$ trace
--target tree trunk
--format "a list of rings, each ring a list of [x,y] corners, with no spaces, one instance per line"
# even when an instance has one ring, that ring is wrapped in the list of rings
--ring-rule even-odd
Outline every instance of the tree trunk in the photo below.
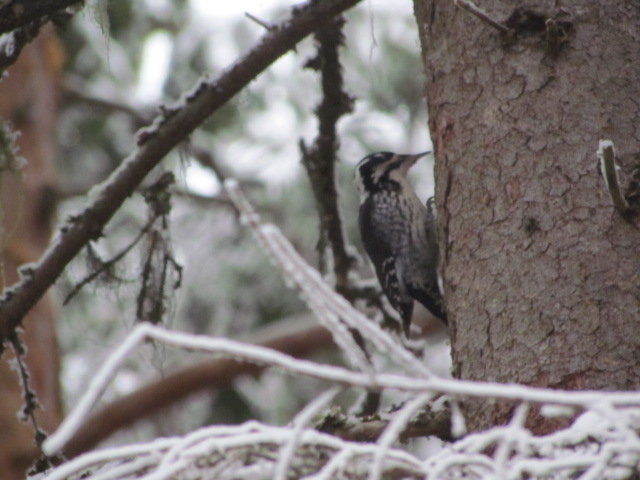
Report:
[[[28,160],[23,172],[1,171],[0,176],[1,263],[0,290],[18,281],[17,268],[22,264],[36,262],[50,241],[54,185],[55,125],[57,110],[57,81],[60,71],[62,50],[49,28],[36,41],[24,49],[17,63],[10,68],[7,76],[0,83],[0,116],[11,123],[14,130],[20,132],[18,140],[19,154]],[[36,392],[40,408],[35,412],[39,427],[50,433],[56,428],[62,416],[59,382],[59,362],[53,310],[50,300],[45,297],[31,311],[23,323],[25,330],[20,337],[26,346],[31,389]],[[19,422],[17,415],[24,404],[23,391],[16,371],[9,366],[10,347],[6,344],[7,352],[0,362],[0,480],[25,479],[25,472],[39,454],[35,444],[32,425]]]
[[[454,374],[463,379],[512,382],[562,389],[640,389],[640,266],[638,217],[627,220],[616,211],[597,167],[598,140],[605,138],[615,141],[623,169],[628,173],[640,162],[640,3],[621,0],[581,0],[560,4],[556,0],[535,3],[535,13],[522,10],[507,23],[516,30],[516,39],[509,39],[450,0],[414,0],[426,70],[426,94],[436,155],[436,198],[439,215],[446,303],[450,321]],[[511,410],[503,405],[467,404],[468,425],[475,430],[506,421]],[[525,1],[483,1],[482,6],[491,17],[504,23]],[[539,432],[551,430],[554,425],[541,423],[534,425]],[[553,36],[554,22],[544,22],[550,17],[560,29],[560,37]]]

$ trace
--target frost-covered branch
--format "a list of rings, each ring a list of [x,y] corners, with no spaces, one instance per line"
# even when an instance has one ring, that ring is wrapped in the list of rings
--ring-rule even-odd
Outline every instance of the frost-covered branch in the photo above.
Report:
[[[291,443],[291,428],[264,425],[256,422],[248,422],[237,426],[214,426],[201,429],[183,437],[167,438],[134,446],[108,449],[86,454],[56,469],[47,476],[47,480],[64,480],[74,478],[90,469],[100,469],[92,478],[98,480],[133,478],[161,480],[171,478],[274,478],[282,449]],[[377,449],[375,444],[346,442],[336,437],[307,428],[300,431],[296,447],[287,472],[289,478],[300,478],[316,473],[321,473],[328,460],[342,452],[349,452],[349,463],[341,466],[340,473],[346,478],[365,478]],[[422,478],[424,474],[420,460],[399,449],[388,449],[383,460],[383,478]],[[323,476],[317,478],[336,478],[329,476]]]
[[[138,139],[138,147],[98,189],[87,207],[77,215],[71,217],[60,230],[54,242],[35,266],[16,284],[6,289],[0,299],[0,340],[3,344],[10,333],[19,325],[26,314],[60,275],[66,266],[82,249],[87,242],[100,236],[105,225],[142,181],[149,171],[161,161],[166,154],[183,141],[208,117],[244,88],[248,83],[278,58],[292,48],[307,35],[321,27],[337,15],[356,4],[360,0],[326,0],[321,2],[311,1],[293,8],[291,16],[266,33],[252,49],[213,79],[204,78],[172,108],[165,108],[148,128],[140,132]]]
[[[372,372],[370,363],[356,343],[350,329],[357,330],[377,350],[416,376],[428,377],[432,374],[418,359],[375,323],[355,309],[345,298],[338,294],[326,283],[317,270],[310,267],[276,226],[271,224],[262,224],[259,216],[239,188],[235,180],[229,179],[224,185],[230,197],[240,212],[243,223],[250,228],[259,243],[278,267],[282,270],[286,280],[292,284],[300,293],[304,301],[320,321],[333,333],[336,344],[340,347],[351,363],[362,371]]]
[[[64,453],[69,459],[89,450],[119,430],[130,426],[135,422],[153,415],[162,409],[171,406],[197,392],[223,388],[242,375],[255,375],[264,370],[265,365],[243,362],[231,359],[222,358],[203,361],[164,375],[162,379],[143,386],[134,392],[111,402],[86,419],[65,445]],[[283,326],[274,332],[273,326],[264,331],[256,332],[248,342],[281,352],[296,358],[304,358],[315,353],[324,348],[334,347],[330,334],[324,327],[298,320],[283,322]]]
[[[107,359],[92,380],[86,393],[56,433],[45,442],[44,449],[50,454],[61,450],[84,422],[128,356],[148,340],[154,340],[164,344],[189,350],[229,356],[239,360],[278,368],[288,373],[324,380],[336,385],[361,388],[377,391],[386,389],[418,393],[444,393],[453,396],[508,399],[534,403],[567,406],[597,411],[598,417],[616,426],[616,418],[625,407],[640,416],[640,392],[563,391],[537,388],[520,385],[506,385],[494,383],[465,381],[432,376],[417,378],[404,375],[381,373],[374,374],[357,372],[340,367],[300,360],[265,347],[229,340],[166,330],[162,328],[145,323],[138,326]],[[474,443],[478,451],[482,451],[486,446],[479,447]],[[630,435],[625,431],[626,439]]]
[[[234,426],[215,426],[199,429],[187,435],[124,447],[110,448],[82,455],[49,473],[47,480],[76,479],[94,469],[92,480],[107,480],[131,478],[162,480],[178,475],[182,478],[248,478],[273,478],[286,470],[287,477],[322,479],[420,478],[435,479],[464,477],[473,479],[490,478],[578,478],[585,479],[626,478],[638,468],[640,456],[640,396],[636,393],[570,392],[451,380],[422,380],[381,373],[376,380],[378,386],[424,392],[404,405],[386,425],[377,443],[350,442],[305,426],[337,391],[331,390],[304,409],[290,427],[274,427],[255,422]],[[417,455],[400,450],[395,443],[411,425],[422,404],[429,400],[432,390],[454,385],[467,394],[493,396],[517,394],[521,399],[534,398],[554,404],[580,404],[588,410],[568,428],[545,436],[535,436],[523,426],[528,409],[527,404],[519,407],[510,424],[471,434],[422,461]],[[372,381],[368,375],[333,367],[288,359],[262,348],[252,347],[227,340],[166,331],[157,327],[146,324],[138,327],[104,365],[78,406],[57,432],[45,442],[45,449],[50,452],[57,450],[71,431],[79,412],[96,400],[119,366],[133,350],[149,338],[190,349],[217,352],[275,365],[288,371],[364,385]]]

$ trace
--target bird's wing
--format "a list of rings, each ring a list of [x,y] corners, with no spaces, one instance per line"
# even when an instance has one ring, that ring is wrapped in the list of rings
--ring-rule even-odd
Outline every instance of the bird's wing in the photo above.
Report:
[[[372,219],[370,202],[365,201],[360,208],[359,225],[364,247],[374,267],[383,291],[394,309],[400,313],[406,331],[410,325],[413,306],[413,301],[402,294],[403,289],[400,283],[397,268],[397,261],[387,235]]]

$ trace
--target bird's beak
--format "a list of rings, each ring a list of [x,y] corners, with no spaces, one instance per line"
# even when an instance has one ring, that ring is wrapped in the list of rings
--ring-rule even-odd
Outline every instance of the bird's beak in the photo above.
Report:
[[[405,175],[409,169],[417,162],[417,160],[426,155],[433,153],[430,151],[427,151],[416,154],[406,155],[399,155],[401,163],[401,167],[400,168]]]

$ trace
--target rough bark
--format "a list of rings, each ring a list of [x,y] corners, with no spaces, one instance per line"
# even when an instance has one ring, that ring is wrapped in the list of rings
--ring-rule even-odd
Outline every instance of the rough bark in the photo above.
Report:
[[[628,221],[616,212],[597,168],[596,150],[602,137],[615,141],[624,171],[629,171],[640,158],[640,6],[637,2],[582,0],[573,2],[541,1],[533,7],[544,21],[529,23],[530,33],[517,26],[515,39],[506,39],[498,31],[448,0],[415,0],[426,72],[426,94],[436,155],[436,200],[439,213],[446,303],[451,325],[452,350],[455,372],[460,378],[529,384],[563,389],[640,389],[640,336],[638,332],[640,293],[639,218]],[[502,405],[467,407],[469,425],[474,429],[505,421],[510,411]],[[503,24],[524,1],[502,2],[482,1],[483,10]],[[567,39],[549,46],[549,30],[545,31],[544,18],[554,18],[566,31]],[[537,424],[540,432],[553,427]]]
[[[20,132],[18,140],[19,152],[28,162],[22,173],[0,172],[1,239],[2,250],[0,257],[2,272],[0,287],[18,281],[17,268],[23,264],[37,261],[50,240],[55,176],[53,165],[55,153],[55,124],[57,112],[57,80],[61,67],[62,51],[51,31],[47,30],[37,41],[25,48],[20,58],[0,83],[0,116],[12,123],[14,129]],[[62,410],[58,378],[59,364],[54,311],[48,298],[44,297],[29,314],[21,340],[27,345],[27,363],[30,373],[30,386],[37,395],[41,408],[35,412],[39,427],[50,433],[56,428],[62,418]],[[17,372],[9,366],[10,355],[6,353],[0,362],[0,479],[21,479],[38,454],[32,425],[19,422],[17,415],[24,404],[23,390],[19,383]]]

